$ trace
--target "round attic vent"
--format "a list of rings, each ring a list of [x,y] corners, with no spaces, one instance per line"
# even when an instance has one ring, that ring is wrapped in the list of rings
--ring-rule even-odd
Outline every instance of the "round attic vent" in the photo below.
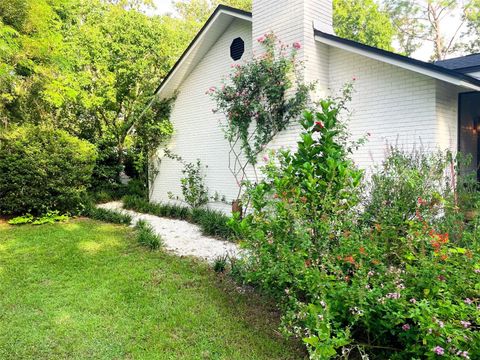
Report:
[[[245,50],[245,46],[244,42],[241,38],[237,38],[232,41],[232,43],[230,47],[230,55],[233,60],[236,61],[241,59],[243,55]]]

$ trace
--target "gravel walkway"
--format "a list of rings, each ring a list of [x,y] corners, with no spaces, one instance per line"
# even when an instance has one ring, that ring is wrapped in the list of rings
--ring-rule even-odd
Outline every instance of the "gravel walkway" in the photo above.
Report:
[[[133,225],[140,220],[144,220],[148,222],[154,230],[163,240],[166,249],[180,256],[193,256],[207,261],[213,263],[219,257],[226,256],[237,257],[240,251],[237,245],[233,243],[216,239],[202,235],[201,231],[199,227],[186,221],[170,219],[147,214],[140,213],[130,210],[123,209],[123,204],[120,202],[111,202],[97,206],[100,208],[111,210],[127,214],[131,216]]]

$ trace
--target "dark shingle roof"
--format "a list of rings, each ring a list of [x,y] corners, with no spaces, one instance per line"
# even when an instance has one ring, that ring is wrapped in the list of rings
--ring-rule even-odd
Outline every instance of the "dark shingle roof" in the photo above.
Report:
[[[480,68],[480,54],[474,54],[470,55],[435,62],[436,65],[441,66],[448,69],[455,70],[463,72],[471,68]]]

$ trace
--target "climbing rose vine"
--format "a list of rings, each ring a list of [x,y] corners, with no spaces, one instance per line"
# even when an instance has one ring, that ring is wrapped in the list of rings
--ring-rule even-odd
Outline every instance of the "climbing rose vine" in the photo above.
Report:
[[[263,53],[244,64],[232,63],[232,73],[222,81],[221,88],[212,87],[206,92],[213,97],[217,105],[213,112],[220,112],[226,115],[226,122],[222,124],[227,139],[231,147],[231,155],[234,159],[230,161],[230,168],[240,186],[245,177],[245,170],[248,165],[256,166],[258,156],[269,142],[303,112],[307,104],[309,92],[312,86],[304,84],[301,74],[301,65],[297,60],[297,54],[302,45],[297,42],[291,45],[282,44],[272,32],[257,38],[263,49]]]

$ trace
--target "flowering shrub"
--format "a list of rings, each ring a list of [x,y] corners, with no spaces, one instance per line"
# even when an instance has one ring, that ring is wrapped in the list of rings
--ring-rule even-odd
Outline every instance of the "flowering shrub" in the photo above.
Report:
[[[230,144],[233,157],[230,168],[240,186],[246,175],[245,170],[248,164],[254,166],[257,162],[257,157],[268,143],[293,120],[300,116],[307,104],[309,91],[312,87],[304,84],[299,71],[300,67],[296,59],[297,52],[301,47],[301,43],[295,43],[291,46],[281,44],[272,32],[257,39],[264,49],[264,53],[245,64],[232,64],[232,73],[225,81],[221,88],[212,87],[207,92],[215,100],[217,107],[213,112],[220,112],[226,115],[226,122],[223,126],[226,138]]]
[[[296,152],[281,151],[276,159],[269,160],[263,171],[266,179],[247,191],[253,210],[243,219],[232,219],[230,224],[243,240],[249,255],[243,259],[243,280],[260,287],[278,299],[283,309],[283,331],[303,339],[312,359],[344,358],[399,359],[480,359],[480,258],[476,221],[465,227],[455,238],[450,236],[453,224],[436,208],[441,202],[444,209],[454,209],[454,196],[444,197],[433,189],[424,192],[425,197],[407,203],[413,214],[396,214],[401,209],[396,202],[382,203],[385,212],[400,219],[394,222],[388,217],[364,212],[372,209],[366,204],[361,205],[362,174],[348,158],[351,148],[345,141],[344,128],[338,120],[339,105],[331,101],[323,101],[319,113],[306,113],[302,123],[304,130]],[[406,185],[398,183],[398,188],[403,189]]]

